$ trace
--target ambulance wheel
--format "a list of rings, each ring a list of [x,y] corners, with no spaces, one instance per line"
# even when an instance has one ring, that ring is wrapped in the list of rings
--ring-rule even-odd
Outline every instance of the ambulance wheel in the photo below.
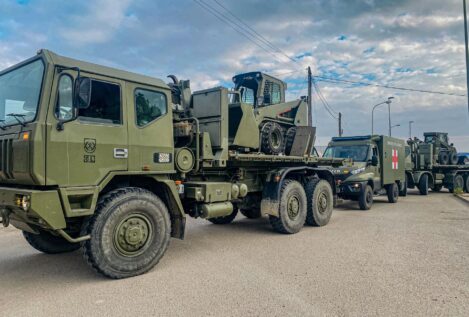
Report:
[[[360,209],[363,210],[367,210],[371,209],[373,203],[374,193],[373,195],[373,190],[370,185],[366,185],[363,191],[362,190],[360,194],[358,200]]]
[[[393,184],[387,185],[386,190],[389,204],[390,203],[395,203],[398,201],[399,193],[398,183],[393,183]]]

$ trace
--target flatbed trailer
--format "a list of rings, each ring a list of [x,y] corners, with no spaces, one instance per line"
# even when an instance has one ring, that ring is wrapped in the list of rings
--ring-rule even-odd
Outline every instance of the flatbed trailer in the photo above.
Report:
[[[441,189],[446,188],[452,193],[459,189],[469,193],[469,166],[465,165],[442,165],[434,164],[431,169],[411,170],[406,171],[407,183],[409,188],[418,188],[421,195],[427,195],[430,189],[435,192],[441,191]]]

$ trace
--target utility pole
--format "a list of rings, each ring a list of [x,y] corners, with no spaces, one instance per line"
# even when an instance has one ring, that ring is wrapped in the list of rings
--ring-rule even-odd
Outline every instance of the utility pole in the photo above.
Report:
[[[465,55],[466,63],[466,79],[467,83],[468,109],[468,114],[469,112],[469,56],[468,39],[467,10],[466,4],[466,0],[463,0],[464,18],[464,24],[465,44],[465,51],[466,57]]]
[[[312,121],[312,75],[311,68],[312,67],[308,66],[308,118],[307,123],[309,127],[312,127],[313,126]]]
[[[342,114],[343,113],[339,112],[338,125],[339,123],[339,137],[342,137],[343,132],[342,127]]]
[[[412,139],[412,123],[414,123],[414,121],[409,121],[409,139]]]

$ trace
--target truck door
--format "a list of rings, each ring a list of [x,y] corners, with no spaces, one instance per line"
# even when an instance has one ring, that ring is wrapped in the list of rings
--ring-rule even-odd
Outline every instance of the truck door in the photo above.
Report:
[[[380,159],[378,148],[374,145],[372,145],[372,155],[377,157],[378,159],[378,164],[375,166],[371,166],[371,168],[373,172],[373,177],[374,189],[377,190],[381,189],[381,157]]]
[[[144,171],[148,173],[166,173],[174,171],[174,150],[172,110],[170,106],[171,94],[169,89],[133,83],[129,83],[126,88],[127,103],[129,106],[127,110],[127,115],[129,119],[129,141],[130,145],[129,154],[129,169],[136,171]]]
[[[73,71],[62,71],[56,70],[51,100],[53,106],[48,114],[48,126],[47,131],[48,137],[46,166],[47,180],[48,185],[58,184],[62,186],[90,186],[99,184],[110,172],[127,170],[128,166],[127,152],[128,148],[127,123],[122,113],[125,106],[125,101],[122,97],[122,93],[125,88],[125,82],[100,76],[81,73],[81,77],[90,77],[92,88],[90,105],[85,109],[79,109],[77,119],[64,124],[62,130],[56,126],[60,119],[65,120],[72,118],[72,98],[74,83],[77,74]]]

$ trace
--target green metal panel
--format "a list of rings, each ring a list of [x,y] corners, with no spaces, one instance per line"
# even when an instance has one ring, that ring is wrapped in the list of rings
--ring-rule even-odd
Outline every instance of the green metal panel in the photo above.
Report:
[[[405,142],[399,139],[385,136],[382,136],[380,142],[379,141],[380,156],[382,160],[381,172],[382,184],[385,185],[391,184],[397,181],[404,182],[405,180]]]

